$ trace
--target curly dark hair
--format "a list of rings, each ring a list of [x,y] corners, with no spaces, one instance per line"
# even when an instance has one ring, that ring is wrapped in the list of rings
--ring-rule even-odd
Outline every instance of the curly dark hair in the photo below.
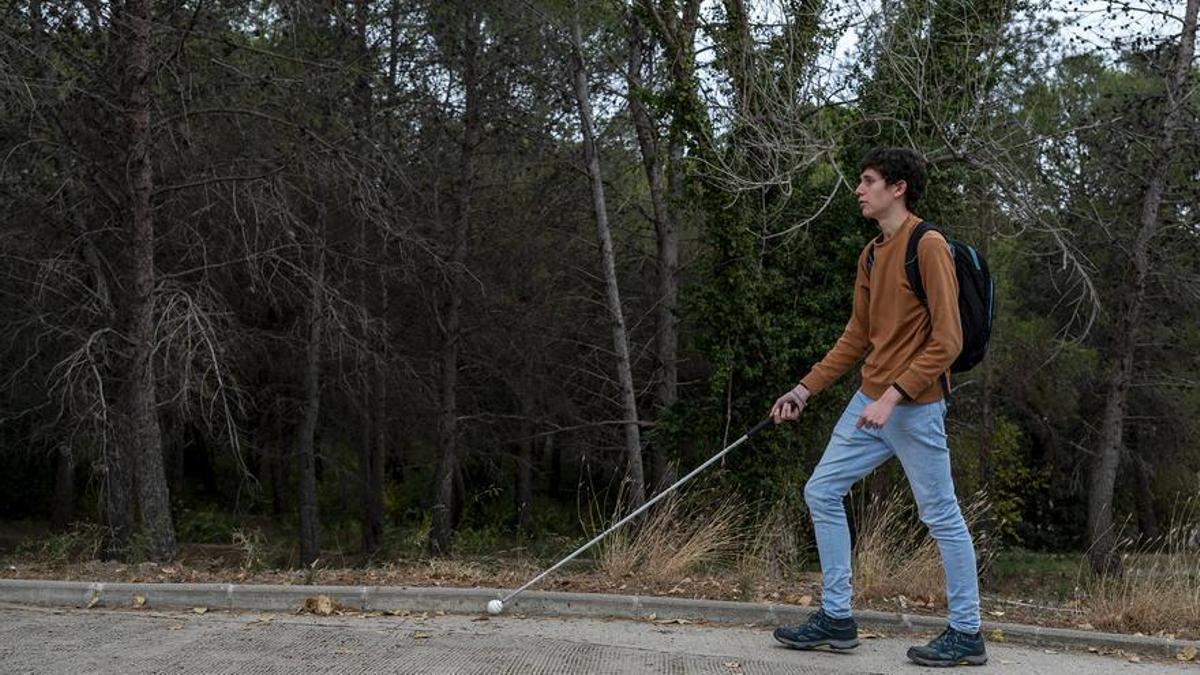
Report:
[[[875,147],[867,153],[860,164],[859,173],[867,169],[876,169],[889,186],[903,180],[906,184],[905,199],[908,210],[913,211],[924,193],[927,179],[927,167],[925,159],[914,150],[902,147]]]

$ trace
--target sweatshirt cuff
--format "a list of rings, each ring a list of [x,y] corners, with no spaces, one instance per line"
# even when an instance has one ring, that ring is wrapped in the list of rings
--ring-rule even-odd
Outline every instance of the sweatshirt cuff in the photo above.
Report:
[[[811,372],[800,380],[799,384],[804,386],[809,391],[810,397],[815,396],[822,388],[814,386],[812,379],[812,374]]]
[[[901,387],[899,383],[893,383],[891,386],[898,391],[901,395],[904,402],[911,402],[913,398],[905,389]]]
[[[930,383],[924,381],[920,375],[910,370],[900,375],[891,385],[895,387],[910,400],[914,400],[928,387]]]

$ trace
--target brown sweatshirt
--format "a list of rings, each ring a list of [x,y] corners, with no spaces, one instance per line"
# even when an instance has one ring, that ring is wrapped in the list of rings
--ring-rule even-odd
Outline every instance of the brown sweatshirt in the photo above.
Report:
[[[908,285],[904,261],[909,236],[921,219],[911,214],[892,237],[884,241],[881,235],[874,240],[874,264],[868,273],[866,263],[870,246],[865,247],[858,262],[852,315],[842,335],[832,349],[800,382],[814,395],[831,385],[863,356],[867,354],[862,370],[862,392],[876,400],[890,387],[895,386],[906,400],[928,404],[944,397],[937,378],[944,376],[949,386],[949,368],[962,349],[961,327],[957,301],[958,289],[953,260],[946,239],[938,232],[927,232],[918,244],[918,265],[928,301],[927,310]]]

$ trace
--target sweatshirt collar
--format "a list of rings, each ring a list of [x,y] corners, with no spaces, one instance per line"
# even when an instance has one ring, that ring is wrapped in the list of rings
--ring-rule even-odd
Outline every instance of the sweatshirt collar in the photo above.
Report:
[[[890,239],[885,240],[882,232],[876,236],[874,243],[875,247],[886,246],[892,242],[899,239],[907,240],[908,236],[918,223],[923,220],[915,214],[911,214],[908,216]]]

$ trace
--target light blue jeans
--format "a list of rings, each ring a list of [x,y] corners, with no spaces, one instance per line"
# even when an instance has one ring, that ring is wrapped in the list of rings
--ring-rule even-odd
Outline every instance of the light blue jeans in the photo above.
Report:
[[[843,500],[851,486],[894,455],[899,458],[915,498],[920,517],[939,546],[946,578],[950,626],[972,634],[980,629],[980,615],[975,550],[955,494],[944,425],[946,402],[897,405],[882,429],[857,429],[856,422],[872,400],[860,390],[852,399],[837,424],[823,456],[805,487],[805,497],[814,525],[823,576],[823,609],[831,618],[851,617],[851,544]]]

